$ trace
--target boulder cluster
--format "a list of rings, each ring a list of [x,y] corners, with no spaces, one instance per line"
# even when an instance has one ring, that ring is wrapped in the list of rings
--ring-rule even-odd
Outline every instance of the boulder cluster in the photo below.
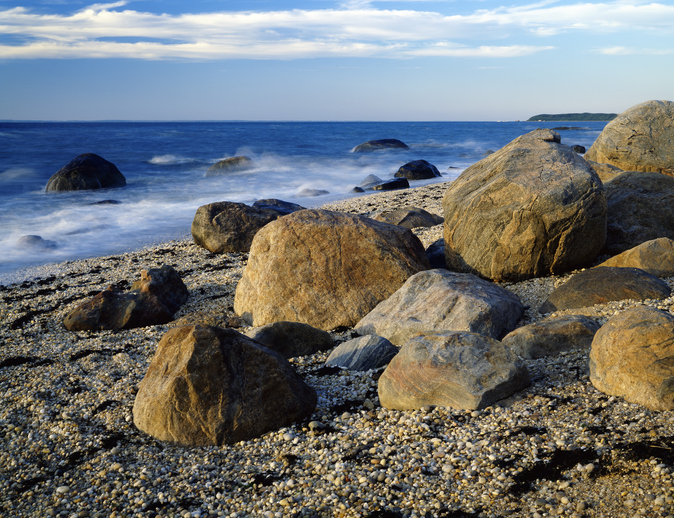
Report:
[[[199,324],[176,327],[164,336],[136,396],[133,419],[138,428],[162,440],[185,445],[214,445],[241,441],[311,416],[317,393],[296,374],[287,358],[331,350],[326,366],[357,370],[382,369],[377,392],[381,406],[402,410],[435,405],[476,411],[508,397],[531,383],[525,361],[581,348],[589,352],[589,376],[596,389],[658,411],[674,408],[674,316],[654,308],[631,309],[603,323],[573,310],[616,299],[656,300],[670,297],[670,287],[658,277],[674,273],[674,243],[670,189],[674,135],[671,102],[652,101],[630,109],[610,123],[583,159],[552,130],[536,130],[519,138],[470,167],[448,186],[443,201],[444,219],[409,207],[373,218],[324,210],[304,209],[268,199],[259,208],[226,202],[199,208],[192,229],[195,241],[212,251],[249,251],[248,261],[235,293],[234,310],[252,328],[244,332]],[[164,305],[168,316],[186,296],[177,283],[163,289],[143,280],[128,294],[108,289],[67,316],[66,323],[92,321],[90,329],[116,329],[140,322],[134,312],[148,297]],[[572,272],[583,269],[553,291],[539,309],[546,319],[523,326],[524,305],[506,283]],[[444,241],[426,251],[410,227],[443,224]],[[329,332],[349,328],[357,337],[336,346]],[[105,304],[120,308],[120,316],[103,317]],[[388,141],[380,141],[353,152],[382,149]],[[631,130],[627,144],[618,138]],[[438,267],[438,250],[442,251],[443,267]]]

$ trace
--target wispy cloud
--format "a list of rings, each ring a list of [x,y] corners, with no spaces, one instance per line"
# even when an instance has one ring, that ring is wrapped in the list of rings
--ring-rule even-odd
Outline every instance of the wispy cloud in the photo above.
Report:
[[[618,46],[611,47],[608,47],[597,50],[598,53],[606,55],[622,56],[627,55],[646,55],[653,56],[674,54],[674,49],[656,49],[642,48]]]
[[[618,1],[598,3],[585,2],[568,5],[547,1],[521,6],[479,10],[467,15],[448,15],[430,11],[377,9],[371,6],[377,2],[351,0],[340,9],[224,12],[173,15],[142,12],[129,9],[126,1],[91,5],[70,15],[36,13],[22,6],[0,11],[0,59],[65,58],[106,58],[211,60],[220,59],[292,59],[318,57],[381,57],[401,59],[420,56],[487,57],[501,58],[523,56],[555,48],[541,43],[548,37],[571,31],[608,32],[631,30],[659,31],[671,34],[674,23],[674,7],[656,3]]]

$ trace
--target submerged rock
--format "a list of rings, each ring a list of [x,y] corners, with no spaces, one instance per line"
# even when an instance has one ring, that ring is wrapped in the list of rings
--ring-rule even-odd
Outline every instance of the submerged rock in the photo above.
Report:
[[[391,149],[410,149],[407,145],[401,141],[397,139],[381,139],[375,140],[368,141],[353,148],[352,152],[356,153],[363,152],[368,152],[380,150]]]

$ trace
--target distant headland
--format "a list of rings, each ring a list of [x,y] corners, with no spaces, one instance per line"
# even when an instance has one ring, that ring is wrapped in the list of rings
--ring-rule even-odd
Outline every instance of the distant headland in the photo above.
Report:
[[[589,113],[585,112],[583,113],[548,114],[541,114],[530,117],[526,122],[547,121],[609,121],[615,118],[618,115],[614,113]]]

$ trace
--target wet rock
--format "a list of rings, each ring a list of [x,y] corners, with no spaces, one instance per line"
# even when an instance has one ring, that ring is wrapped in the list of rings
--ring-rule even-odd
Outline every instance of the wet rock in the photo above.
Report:
[[[29,251],[42,252],[49,251],[57,248],[57,242],[50,240],[46,240],[40,236],[36,235],[26,235],[19,238],[16,243],[17,248]]]
[[[353,148],[352,152],[356,153],[376,151],[390,149],[410,149],[407,145],[401,141],[397,139],[381,139],[375,140],[368,141]]]
[[[248,157],[244,156],[235,156],[221,160],[209,167],[206,173],[206,176],[215,176],[232,172],[237,172],[251,169],[255,167],[254,161]]]
[[[425,160],[415,160],[401,166],[394,176],[401,178],[405,178],[409,180],[416,180],[431,179],[437,177],[441,177],[442,175],[434,165]]]
[[[50,177],[46,186],[46,192],[83,190],[123,187],[126,185],[126,179],[114,164],[93,153],[86,153],[76,157]]]

